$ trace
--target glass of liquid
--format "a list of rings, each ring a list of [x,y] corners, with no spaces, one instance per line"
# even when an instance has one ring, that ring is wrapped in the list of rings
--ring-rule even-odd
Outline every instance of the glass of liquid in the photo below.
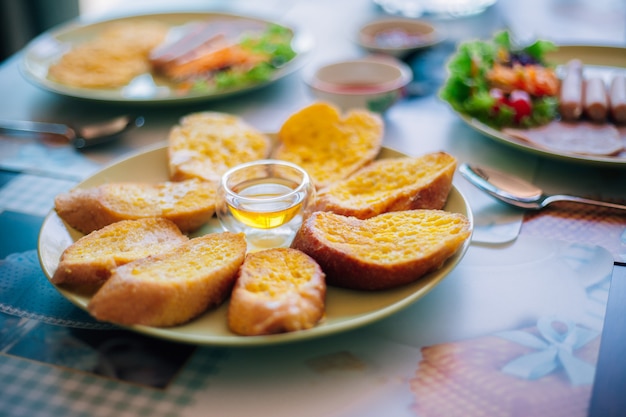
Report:
[[[246,236],[249,248],[258,250],[275,247],[289,247],[305,216],[315,194],[315,190],[306,171],[297,165],[285,161],[266,159],[242,164],[228,170],[222,177],[218,188],[216,214],[225,230],[233,232],[243,232]]]

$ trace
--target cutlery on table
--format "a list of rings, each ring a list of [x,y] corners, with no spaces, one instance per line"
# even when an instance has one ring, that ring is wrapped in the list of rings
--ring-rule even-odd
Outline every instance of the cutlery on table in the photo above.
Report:
[[[125,115],[102,122],[95,123],[78,127],[73,127],[65,124],[28,121],[0,120],[0,131],[22,132],[57,135],[62,137],[70,144],[78,149],[85,148],[107,142],[113,140],[120,134],[133,128],[142,126],[144,123],[144,118],[140,116],[136,117]]]
[[[568,195],[560,194],[549,195],[544,193],[542,189],[524,180],[506,173],[490,168],[464,163],[459,166],[459,171],[470,183],[497,199],[508,204],[525,209],[540,210],[555,202],[562,202],[564,201],[598,206],[622,210],[626,210],[626,205],[617,204],[580,197]]]

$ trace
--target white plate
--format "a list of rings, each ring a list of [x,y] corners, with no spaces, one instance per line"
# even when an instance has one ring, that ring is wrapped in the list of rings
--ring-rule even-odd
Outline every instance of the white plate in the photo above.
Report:
[[[599,46],[559,46],[558,50],[547,55],[546,60],[551,63],[558,64],[563,64],[574,58],[580,59],[585,66],[585,72],[607,77],[612,73],[626,71],[626,48]],[[476,130],[495,140],[522,150],[544,156],[568,161],[595,165],[614,166],[622,167],[626,166],[626,151],[617,156],[598,156],[559,152],[536,146],[531,143],[512,137],[473,118],[463,114],[459,114],[463,121]]]
[[[143,74],[137,77],[126,86],[120,88],[104,89],[95,89],[74,87],[51,81],[47,76],[49,66],[56,61],[73,45],[97,36],[108,25],[117,22],[159,21],[171,27],[175,27],[199,21],[231,19],[267,23],[276,23],[256,18],[222,13],[188,12],[130,16],[89,23],[76,20],[44,33],[29,43],[25,49],[20,65],[20,71],[27,80],[42,88],[62,95],[84,99],[109,102],[155,104],[201,101],[222,98],[265,86],[280,79],[301,67],[313,46],[311,35],[289,28],[294,34],[292,47],[297,54],[291,61],[275,71],[271,79],[264,82],[215,91],[203,91],[177,92],[173,85],[153,78],[151,74]]]
[[[228,330],[226,317],[228,301],[216,309],[208,311],[198,318],[184,325],[170,328],[160,328],[144,326],[129,326],[131,330],[161,338],[196,344],[234,346],[267,345],[315,338],[356,328],[381,319],[401,310],[424,296],[449,274],[463,257],[470,243],[469,238],[455,255],[446,261],[442,268],[421,278],[417,282],[387,291],[365,292],[328,287],[326,302],[326,315],[322,323],[309,330],[266,336],[239,336]],[[113,181],[139,181],[156,182],[168,180],[167,155],[165,146],[161,145],[155,148],[129,157],[111,165],[79,184],[77,188],[86,188]],[[52,277],[58,265],[59,258],[64,250],[83,235],[70,228],[52,211],[44,220],[39,237],[38,248],[40,261],[44,272],[48,278]],[[454,187],[445,206],[446,211],[458,212],[467,216],[473,224],[473,219],[467,199]],[[57,285],[59,292],[78,307],[86,310],[90,297]],[[383,147],[381,157],[403,156],[397,152]],[[205,226],[198,234],[220,230],[216,223]]]

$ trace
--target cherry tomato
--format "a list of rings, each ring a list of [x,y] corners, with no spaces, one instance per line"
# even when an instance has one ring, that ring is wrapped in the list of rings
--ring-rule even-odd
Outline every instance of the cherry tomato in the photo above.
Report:
[[[526,117],[531,115],[532,111],[532,102],[530,96],[526,91],[520,90],[513,90],[510,94],[508,98],[508,105],[514,109],[515,114],[514,118],[516,123],[520,122],[522,118]]]
[[[504,104],[504,105],[508,105],[508,101],[506,96],[502,89],[496,88],[492,88],[489,92],[490,96],[495,99],[495,103],[494,104],[493,109],[495,112],[499,111],[500,106]]]

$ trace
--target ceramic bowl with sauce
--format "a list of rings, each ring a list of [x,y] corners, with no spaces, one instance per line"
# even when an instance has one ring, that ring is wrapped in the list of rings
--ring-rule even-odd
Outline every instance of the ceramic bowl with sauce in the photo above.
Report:
[[[357,43],[370,53],[391,55],[398,58],[402,58],[414,51],[434,45],[443,39],[442,34],[432,25],[425,21],[412,19],[394,18],[384,18],[367,23],[359,29],[357,37]]]
[[[353,108],[362,108],[382,114],[401,98],[404,94],[404,88],[412,79],[412,71],[407,65],[394,58],[386,56],[371,56],[358,59],[339,61],[327,64],[318,68],[311,74],[304,79],[314,97],[319,100],[332,102],[345,111]]]

